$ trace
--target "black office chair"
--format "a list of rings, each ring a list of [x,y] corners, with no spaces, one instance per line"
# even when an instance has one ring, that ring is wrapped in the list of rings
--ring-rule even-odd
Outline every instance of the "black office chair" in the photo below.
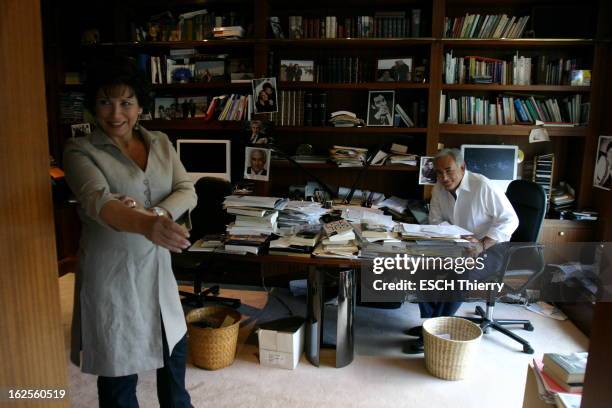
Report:
[[[501,283],[505,277],[515,277],[530,276],[519,286],[515,287],[509,286],[506,281],[504,286],[510,294],[520,294],[534,282],[544,271],[545,263],[543,253],[543,246],[536,243],[538,239],[546,211],[546,194],[542,186],[527,180],[514,180],[508,187],[506,194],[519,219],[519,226],[512,236],[510,242],[524,244],[510,244],[504,253],[502,270],[496,275]],[[490,291],[485,310],[477,305],[475,312],[480,317],[463,317],[480,325],[486,334],[489,328],[493,328],[523,345],[523,353],[533,354],[534,350],[527,341],[504,327],[510,325],[522,325],[524,330],[533,331],[533,326],[529,320],[495,319],[493,315],[495,304],[499,294]],[[521,265],[517,269],[517,259]]]
[[[190,240],[194,242],[206,235],[213,234],[223,234],[231,218],[223,208],[224,197],[231,195],[231,186],[229,182],[222,179],[211,177],[203,177],[196,182],[195,188],[198,199],[198,203],[191,213],[192,228],[190,232]],[[197,306],[201,306],[206,302],[220,303],[227,304],[235,308],[240,307],[240,299],[219,297],[219,286],[215,285],[203,291],[203,284],[202,273],[212,269],[215,260],[213,255],[204,257],[198,253],[183,252],[179,254],[172,254],[172,266],[177,280],[193,280],[193,293],[179,291],[183,303]]]

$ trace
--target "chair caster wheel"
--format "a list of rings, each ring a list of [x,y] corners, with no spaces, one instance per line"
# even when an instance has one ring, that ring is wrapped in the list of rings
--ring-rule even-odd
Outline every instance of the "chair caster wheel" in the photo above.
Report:
[[[534,326],[530,323],[524,325],[524,330],[529,331],[534,331]]]
[[[523,347],[523,353],[530,354],[534,354],[534,350],[531,346],[525,345]]]

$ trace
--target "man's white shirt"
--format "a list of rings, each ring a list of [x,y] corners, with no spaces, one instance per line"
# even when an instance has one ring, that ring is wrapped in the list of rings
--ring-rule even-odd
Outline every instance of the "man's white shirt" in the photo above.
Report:
[[[466,170],[463,179],[455,192],[457,199],[438,182],[433,188],[429,217],[430,224],[438,224],[445,221],[473,232],[476,239],[481,239],[487,236],[498,242],[504,242],[509,241],[512,234],[517,228],[519,223],[518,218],[511,204],[505,195],[494,188],[486,177]]]

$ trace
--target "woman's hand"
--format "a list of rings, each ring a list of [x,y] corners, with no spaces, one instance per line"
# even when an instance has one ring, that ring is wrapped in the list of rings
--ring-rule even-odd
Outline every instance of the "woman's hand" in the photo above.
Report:
[[[123,204],[129,208],[138,209],[144,209],[144,206],[136,200],[126,195],[122,195],[118,197],[118,200]]]
[[[187,239],[189,236],[187,229],[173,221],[168,217],[151,214],[150,218],[150,222],[144,236],[157,245],[159,245],[173,252],[180,253],[182,249],[188,248],[191,244]]]

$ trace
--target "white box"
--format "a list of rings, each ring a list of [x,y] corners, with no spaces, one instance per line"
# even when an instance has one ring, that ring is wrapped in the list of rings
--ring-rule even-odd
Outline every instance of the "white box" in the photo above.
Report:
[[[300,317],[291,317],[261,324],[258,333],[260,364],[268,366],[290,369],[295,369],[303,352],[304,342],[304,319]]]

